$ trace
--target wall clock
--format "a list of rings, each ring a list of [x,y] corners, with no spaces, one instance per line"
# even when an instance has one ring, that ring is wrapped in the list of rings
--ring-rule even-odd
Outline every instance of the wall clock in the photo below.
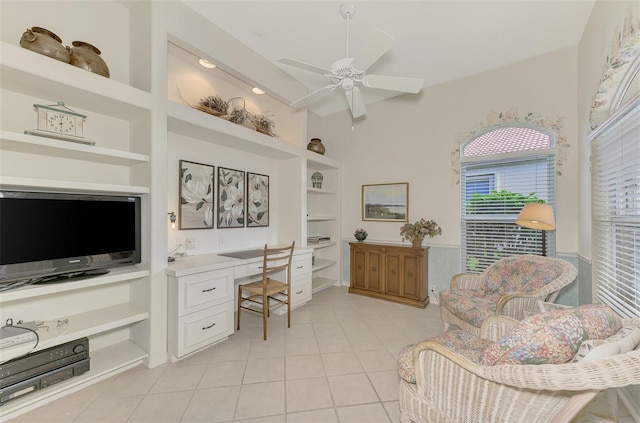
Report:
[[[65,105],[61,100],[55,105],[46,105],[34,104],[37,114],[37,128],[32,131],[25,131],[26,134],[41,136],[93,145],[96,143],[83,138],[83,124],[86,116],[78,113]]]

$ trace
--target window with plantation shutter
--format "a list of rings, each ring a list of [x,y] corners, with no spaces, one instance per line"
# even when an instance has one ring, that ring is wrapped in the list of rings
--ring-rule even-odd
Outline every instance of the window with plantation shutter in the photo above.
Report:
[[[467,142],[461,150],[461,196],[462,270],[468,273],[478,273],[500,258],[520,254],[555,255],[555,232],[524,228],[515,224],[515,219],[526,202],[543,202],[555,207],[555,147],[553,134],[529,127],[509,126],[491,130]]]
[[[640,317],[640,96],[628,105],[591,134],[592,210],[592,275],[596,300],[611,306],[619,315],[627,317]]]

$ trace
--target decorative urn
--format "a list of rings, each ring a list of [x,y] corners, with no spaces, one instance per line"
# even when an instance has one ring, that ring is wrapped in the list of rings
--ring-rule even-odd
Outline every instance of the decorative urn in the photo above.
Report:
[[[314,152],[319,154],[324,155],[325,151],[325,147],[322,143],[321,139],[317,138],[312,138],[308,144],[307,149]]]

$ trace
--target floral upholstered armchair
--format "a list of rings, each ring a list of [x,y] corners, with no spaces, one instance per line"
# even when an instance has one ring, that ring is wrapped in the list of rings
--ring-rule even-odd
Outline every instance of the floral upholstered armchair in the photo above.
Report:
[[[575,280],[577,273],[575,266],[564,260],[555,258],[530,255],[520,255],[501,259],[489,266],[483,273],[475,275],[467,274],[458,274],[453,276],[450,283],[450,289],[441,291],[439,297],[441,316],[446,330],[451,324],[479,336],[482,323],[489,317],[503,315],[517,320],[521,320],[537,310],[538,301],[554,302],[560,290]]]
[[[483,338],[462,330],[452,330],[436,337],[406,347],[398,354],[398,368],[401,380],[399,393],[400,421],[404,423],[414,422],[445,423],[463,422],[468,423],[503,422],[517,423],[566,422],[573,421],[600,392],[607,389],[640,384],[640,319],[621,319],[608,307],[600,305],[588,305],[575,308],[556,310],[531,316],[519,322],[506,317],[493,317],[488,320],[498,320],[509,327],[505,335],[497,339],[490,338],[491,332],[482,332]],[[615,403],[609,411],[615,418]]]

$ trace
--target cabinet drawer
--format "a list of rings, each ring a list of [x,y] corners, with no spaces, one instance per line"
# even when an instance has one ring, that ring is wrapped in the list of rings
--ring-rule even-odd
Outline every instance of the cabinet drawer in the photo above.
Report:
[[[311,274],[312,272],[312,265],[311,254],[301,254],[303,255],[293,257],[291,270],[292,280],[304,275]]]
[[[293,307],[311,300],[312,294],[312,286],[310,280],[300,284],[292,284],[291,289],[291,306]]]
[[[199,349],[227,337],[233,333],[233,324],[234,320],[233,309],[233,302],[229,301],[226,303],[184,316],[178,319],[178,335],[177,339],[178,343],[177,348],[179,357]]]
[[[234,269],[230,268],[186,276],[178,278],[178,316],[183,316],[187,314],[213,306],[233,299],[234,275]]]

